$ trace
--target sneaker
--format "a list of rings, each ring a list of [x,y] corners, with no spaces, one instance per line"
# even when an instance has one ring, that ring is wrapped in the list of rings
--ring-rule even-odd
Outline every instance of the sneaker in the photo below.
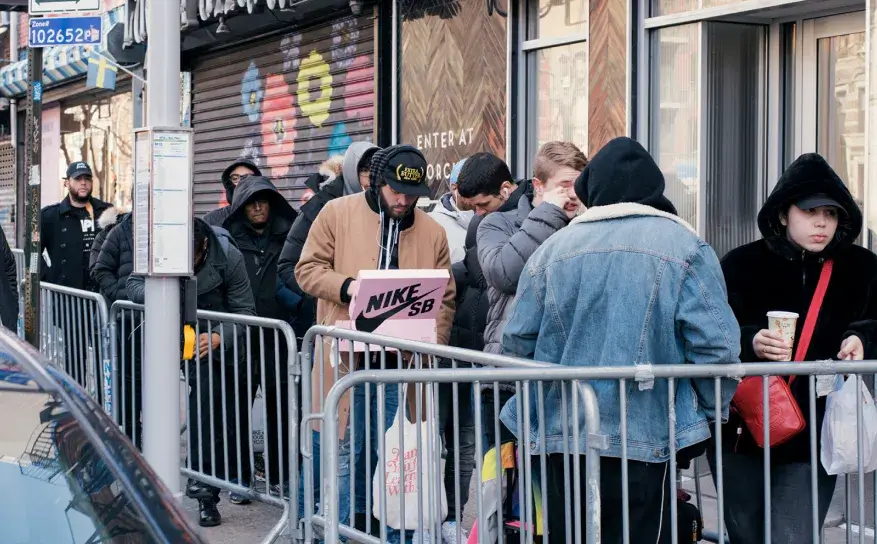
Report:
[[[424,531],[417,530],[413,532],[411,540],[411,544],[431,544],[430,532],[426,530]]]
[[[461,527],[459,527],[459,532],[460,538],[458,541],[458,523],[455,521],[447,521],[442,524],[441,529],[442,544],[460,544],[465,543],[468,539],[468,533]]]
[[[239,494],[231,491],[229,499],[232,504],[241,505],[247,505],[251,503],[251,499],[245,495]],[[231,479],[231,483],[237,484],[239,480],[235,479]],[[250,488],[249,484],[244,484],[243,487]]]

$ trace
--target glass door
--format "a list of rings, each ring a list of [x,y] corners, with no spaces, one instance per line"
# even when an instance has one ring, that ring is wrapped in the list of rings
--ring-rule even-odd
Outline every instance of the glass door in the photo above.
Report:
[[[823,156],[846,184],[865,215],[867,225],[877,224],[867,215],[877,211],[868,209],[866,201],[865,162],[865,124],[867,102],[865,12],[856,12],[837,16],[806,20],[801,25],[801,73],[799,101],[799,153],[816,152]],[[873,236],[860,236],[859,241],[874,249]]]

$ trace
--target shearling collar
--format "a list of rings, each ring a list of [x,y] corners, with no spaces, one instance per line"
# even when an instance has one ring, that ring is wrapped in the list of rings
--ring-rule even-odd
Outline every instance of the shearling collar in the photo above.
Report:
[[[650,206],[634,203],[620,203],[611,205],[599,206],[590,208],[580,215],[571,220],[570,224],[594,222],[638,216],[643,216],[660,217],[674,221],[681,225],[697,236],[697,231],[689,224],[677,216],[656,209]]]

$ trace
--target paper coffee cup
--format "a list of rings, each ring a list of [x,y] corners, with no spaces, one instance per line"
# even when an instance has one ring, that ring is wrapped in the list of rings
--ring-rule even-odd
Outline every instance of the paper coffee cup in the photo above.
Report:
[[[799,317],[797,313],[781,311],[772,311],[767,313],[770,331],[779,333],[782,338],[786,341],[791,348],[794,344],[797,321]]]

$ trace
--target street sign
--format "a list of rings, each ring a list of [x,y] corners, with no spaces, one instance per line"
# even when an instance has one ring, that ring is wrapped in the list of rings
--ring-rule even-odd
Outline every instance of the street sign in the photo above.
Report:
[[[64,45],[101,45],[101,39],[102,17],[68,17],[46,18],[29,18],[29,26],[28,43],[29,47],[46,47]]]
[[[29,0],[29,8],[28,13],[31,15],[37,15],[55,13],[96,12],[100,11],[101,7],[101,0]]]

